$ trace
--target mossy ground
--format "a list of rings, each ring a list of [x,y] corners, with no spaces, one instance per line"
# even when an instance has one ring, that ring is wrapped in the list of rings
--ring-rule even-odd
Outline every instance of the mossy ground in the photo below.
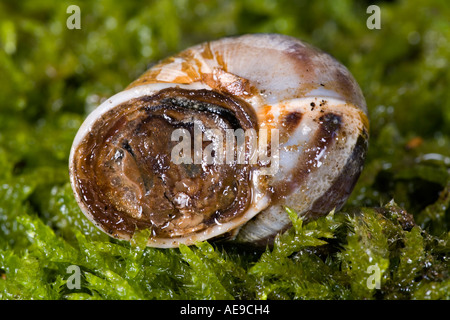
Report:
[[[446,0],[375,2],[381,9],[381,30],[371,30],[366,27],[368,1],[196,1],[190,0],[152,1],[147,4],[121,1],[47,1],[0,2],[0,297],[4,299],[449,299],[450,145],[450,6]],[[158,60],[198,42],[251,32],[278,32],[298,37],[330,53],[348,67],[360,84],[369,106],[371,125],[370,147],[364,171],[347,205],[339,212],[304,225],[291,211],[294,228],[278,237],[273,249],[258,251],[229,244],[205,243],[178,249],[154,249],[144,247],[145,233],[139,233],[131,243],[113,240],[96,229],[80,212],[68,182],[67,161],[72,140],[86,115],[101,101],[122,89]],[[81,30],[66,29],[67,6],[77,4],[81,10]],[[70,288],[71,266],[78,266],[81,276],[80,288]]]

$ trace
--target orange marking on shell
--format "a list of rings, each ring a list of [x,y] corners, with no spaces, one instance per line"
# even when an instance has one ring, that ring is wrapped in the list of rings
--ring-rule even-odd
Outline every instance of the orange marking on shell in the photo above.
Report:
[[[233,74],[225,71],[219,68],[215,68],[212,74],[210,73],[202,75],[202,81],[213,89],[223,93],[228,93],[234,96],[243,98],[244,99],[249,98],[255,94],[256,88],[252,87],[249,80],[243,78]]]
[[[223,70],[223,71],[227,72],[228,68],[228,67],[223,58],[222,54],[220,54],[217,50],[214,55],[215,59],[219,65]]]
[[[204,59],[208,59],[209,60],[214,58],[214,56],[210,46],[210,45],[209,41],[202,46],[203,50],[201,51],[201,55]]]
[[[260,108],[260,111],[257,112],[258,121],[261,125],[261,128],[268,129],[273,129],[277,128],[277,124],[275,120],[275,118],[272,112],[272,110],[273,106],[269,105],[265,105]]]

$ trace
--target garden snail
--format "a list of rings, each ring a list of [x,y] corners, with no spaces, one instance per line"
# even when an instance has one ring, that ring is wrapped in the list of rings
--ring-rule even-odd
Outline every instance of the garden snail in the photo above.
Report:
[[[159,247],[176,247],[182,244],[190,245],[198,241],[221,238],[257,245],[270,244],[277,233],[290,227],[290,219],[284,208],[289,206],[305,219],[311,219],[341,208],[350,194],[362,169],[368,142],[368,121],[366,104],[360,88],[347,69],[329,55],[294,38],[275,34],[257,34],[226,38],[194,46],[153,66],[123,91],[106,100],[87,117],[74,139],[69,162],[71,184],[80,209],[94,224],[112,237],[129,240],[137,229],[151,229],[148,246]]]

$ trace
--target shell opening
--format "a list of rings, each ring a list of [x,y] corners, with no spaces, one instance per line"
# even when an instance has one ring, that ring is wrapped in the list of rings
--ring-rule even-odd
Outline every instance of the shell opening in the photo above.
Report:
[[[174,239],[203,233],[211,227],[224,225],[236,220],[238,224],[244,223],[242,216],[248,211],[252,201],[251,177],[253,166],[248,164],[205,162],[205,154],[201,155],[200,162],[196,161],[196,143],[201,145],[200,150],[206,150],[213,142],[203,137],[208,130],[217,130],[225,136],[228,129],[244,129],[256,128],[256,117],[245,103],[212,91],[168,88],[151,95],[146,95],[123,102],[101,115],[73,151],[72,175],[73,183],[87,214],[101,229],[115,237],[129,239],[137,229],[152,229],[152,238]],[[177,130],[186,133],[187,142],[172,135]],[[178,156],[186,161],[177,164],[173,156]],[[179,149],[181,141],[188,147]],[[217,148],[226,148],[225,144],[218,144]],[[215,157],[214,149],[209,156]]]

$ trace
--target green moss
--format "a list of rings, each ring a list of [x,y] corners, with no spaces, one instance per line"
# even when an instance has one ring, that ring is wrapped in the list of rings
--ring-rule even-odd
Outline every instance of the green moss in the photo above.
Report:
[[[450,147],[450,75],[448,71],[450,58],[450,8],[445,0],[380,2],[382,21],[380,31],[366,28],[366,3],[358,1],[183,1],[175,0],[150,2],[146,5],[121,1],[83,2],[45,0],[0,2],[0,207],[0,298],[5,299],[449,299]],[[306,224],[287,208],[293,223],[292,229],[277,237],[274,247],[260,251],[225,243],[204,243],[178,249],[145,248],[146,232],[137,234],[131,243],[113,240],[101,232],[86,219],[76,204],[68,180],[67,163],[71,143],[84,118],[99,102],[122,89],[158,60],[198,42],[248,32],[278,32],[301,38],[332,54],[349,68],[361,86],[368,104],[371,124],[369,152],[364,170],[348,203],[342,210]],[[67,6],[78,4],[81,10],[81,30],[66,29]],[[78,266],[80,273],[80,287],[71,289],[71,266]]]

